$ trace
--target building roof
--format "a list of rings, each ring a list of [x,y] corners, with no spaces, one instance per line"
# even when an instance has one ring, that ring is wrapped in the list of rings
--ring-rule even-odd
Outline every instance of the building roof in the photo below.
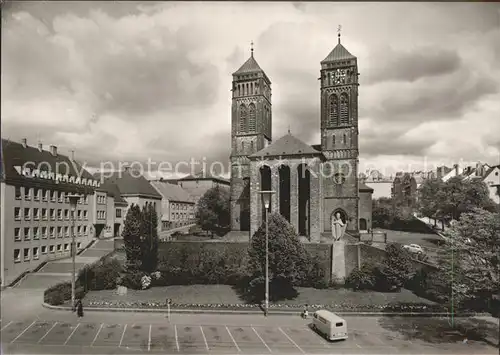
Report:
[[[356,57],[351,54],[340,42],[339,38],[339,42],[335,47],[321,63],[321,64],[331,62],[343,60],[356,59]]]
[[[183,202],[194,203],[192,198],[187,191],[184,190],[181,186],[167,182],[157,181],[152,181],[151,184],[162,196],[164,198],[170,201]]]
[[[264,72],[260,67],[254,57],[252,52],[252,54],[250,57],[233,75],[244,74],[249,73],[260,72]]]
[[[358,187],[359,191],[362,192],[369,192],[373,193],[374,191],[374,189],[368,186],[363,182],[359,182]]]
[[[74,192],[83,193],[90,189],[92,192],[98,185],[98,180],[89,172],[82,167],[78,162],[71,160],[68,156],[58,153],[54,155],[49,151],[45,150],[39,150],[38,147],[25,146],[21,143],[5,139],[1,139],[1,164],[0,177],[3,182],[21,184],[27,182],[35,184],[51,185],[70,190],[74,189]],[[78,181],[72,182],[54,178],[58,174],[65,175],[75,179],[79,177]],[[28,176],[21,174],[23,166],[28,168],[32,176]],[[95,186],[81,183],[82,179],[95,181]],[[48,174],[54,174],[53,178],[49,178]],[[39,172],[43,172],[43,176],[38,176]]]
[[[484,179],[485,178],[491,174],[496,168],[500,169],[500,165],[496,165],[494,166],[490,166],[486,171],[484,175]]]
[[[120,192],[122,197],[131,196],[139,196],[148,197],[156,199],[161,199],[161,196],[145,177],[138,173],[132,173],[128,168],[123,171],[113,172],[110,176],[106,176],[106,180],[110,183],[116,184],[117,187]],[[94,175],[99,176],[98,173]]]
[[[116,183],[112,183],[109,179],[104,179],[101,184],[100,188],[97,190],[102,191],[104,191],[110,196],[114,198],[115,205],[128,205],[127,201],[121,196],[121,193]]]
[[[276,156],[299,155],[306,155],[310,154],[317,155],[321,155],[321,152],[308,145],[292,135],[293,134],[289,133],[284,136],[280,138],[265,148],[251,155],[250,154],[250,158],[262,157],[267,156]]]
[[[220,176],[217,176],[205,171],[206,170],[201,170],[201,171],[195,174],[190,174],[182,178],[177,180],[178,182],[182,181],[199,180],[212,180],[216,181],[221,182],[224,184],[229,184],[229,180],[226,179]]]

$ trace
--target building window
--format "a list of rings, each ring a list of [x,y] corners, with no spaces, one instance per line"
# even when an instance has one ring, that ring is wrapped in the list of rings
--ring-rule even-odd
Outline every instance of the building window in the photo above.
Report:
[[[345,133],[343,136],[343,144],[347,144],[347,136]]]
[[[47,239],[48,235],[47,237],[47,227],[42,227],[42,239]]]
[[[77,249],[81,249],[81,242],[78,242],[77,245]]]
[[[82,213],[84,213],[84,220],[88,220],[88,211],[86,210]]]
[[[58,238],[62,238],[63,236],[62,228],[63,227],[59,226],[57,228],[57,236]]]
[[[14,231],[14,240],[17,241],[21,241],[22,237],[21,239],[21,228],[15,228]]]
[[[52,191],[51,200],[53,202],[55,202],[57,198],[57,191]]]
[[[14,262],[17,263],[21,262],[20,255],[20,249],[14,249]]]
[[[41,253],[43,254],[47,254],[47,246],[41,246]]]
[[[116,218],[121,218],[121,210],[122,209],[118,208],[116,210]]]
[[[255,132],[256,130],[256,109],[255,104],[251,103],[249,106],[249,110],[248,127],[249,132]]]
[[[43,220],[47,220],[47,210],[46,208],[42,208],[42,218]]]
[[[24,248],[24,261],[29,261],[30,259],[30,248]]]
[[[82,219],[82,212],[83,211],[79,210],[77,212],[77,219],[80,220]]]
[[[56,213],[55,209],[50,209],[50,212],[51,220],[56,220]]]
[[[14,210],[15,220],[21,220],[21,209],[19,207],[15,207]]]
[[[245,105],[241,103],[240,108],[240,125],[239,123],[240,132],[246,132],[247,128],[247,110]]]
[[[70,230],[68,226],[66,226],[65,229],[65,235],[66,237],[70,237],[70,235],[69,230]]]
[[[33,193],[33,197],[35,201],[38,201],[40,197],[39,196],[39,190],[38,188],[34,188]]]
[[[88,234],[87,226],[83,226],[83,231],[85,236],[89,235]]]
[[[66,252],[69,251],[69,244],[67,243],[64,244],[64,249]]]
[[[39,260],[39,249],[38,247],[34,247],[33,250],[33,259],[37,260],[38,258]]]
[[[50,227],[50,238],[54,239],[55,237],[55,227]]]
[[[24,208],[24,219],[26,220],[30,220],[31,216],[30,212],[30,208]]]
[[[31,198],[31,188],[26,188],[26,187],[24,188],[25,192],[25,200],[30,200]]]
[[[329,111],[328,122],[330,126],[335,126],[339,124],[338,121],[339,112],[338,111],[338,99],[337,95],[333,94],[329,97]]]
[[[57,252],[61,252],[62,250],[62,244],[57,244]]]
[[[50,245],[49,247],[49,251],[50,253],[54,253],[55,251],[55,249],[54,245]]]
[[[15,198],[16,200],[20,200],[21,198],[21,187],[16,186],[15,189]]]
[[[63,203],[64,201],[64,192],[60,191],[62,192],[59,192],[59,199],[58,199],[60,203]]]
[[[33,216],[34,220],[39,220],[39,208],[33,208]]]
[[[89,201],[89,196],[88,195],[84,195],[85,204],[88,205]]]
[[[34,240],[38,240],[40,239],[39,232],[39,227],[34,227],[33,230],[33,238]]]
[[[30,237],[30,229],[29,227],[25,227],[24,230],[24,240],[28,240],[32,239]]]
[[[345,92],[341,95],[340,102],[340,124],[345,125],[349,123],[349,111],[348,96]]]
[[[42,189],[41,191],[42,195],[42,201],[47,201],[47,197],[49,192],[50,191]]]
[[[63,220],[63,211],[62,209],[58,209],[57,213],[58,215],[58,220]]]
[[[341,173],[336,173],[334,176],[334,182],[339,185],[344,183],[346,179],[344,175]]]
[[[70,210],[66,209],[64,211],[64,216],[66,220],[69,220],[69,211]]]

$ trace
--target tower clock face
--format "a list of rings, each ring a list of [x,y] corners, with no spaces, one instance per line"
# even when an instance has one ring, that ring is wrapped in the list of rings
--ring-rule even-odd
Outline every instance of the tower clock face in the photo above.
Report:
[[[345,84],[346,80],[346,70],[344,69],[337,69],[331,73],[332,80],[334,84],[339,85]]]

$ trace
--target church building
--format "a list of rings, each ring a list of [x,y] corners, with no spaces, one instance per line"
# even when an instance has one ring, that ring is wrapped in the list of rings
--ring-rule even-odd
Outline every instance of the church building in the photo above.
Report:
[[[256,61],[252,49],[250,58],[233,74],[232,91],[232,121],[231,178],[230,182],[231,200],[231,231],[248,231],[251,237],[265,219],[265,212],[259,191],[274,190],[269,212],[279,212],[293,225],[299,235],[312,242],[332,241],[332,220],[339,216],[347,233],[352,236],[359,235],[360,229],[371,230],[371,194],[373,190],[358,180],[358,158],[359,154],[358,135],[358,72],[357,59],[341,44],[339,33],[338,44],[321,63],[320,78],[320,97],[321,106],[319,122],[321,141],[318,145],[308,145],[289,133],[273,142],[272,135],[272,98],[271,81]]]

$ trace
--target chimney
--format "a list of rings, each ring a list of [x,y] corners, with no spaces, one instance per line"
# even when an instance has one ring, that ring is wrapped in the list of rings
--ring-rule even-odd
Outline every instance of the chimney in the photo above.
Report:
[[[50,145],[50,152],[53,156],[57,156],[57,147],[53,145]]]
[[[43,149],[43,146],[41,142],[39,142],[38,145],[38,149],[41,153]]]
[[[25,149],[27,146],[27,139],[25,138],[22,139],[22,144]]]
[[[456,164],[454,165],[456,177],[457,176],[459,175],[459,168],[458,164]]]

